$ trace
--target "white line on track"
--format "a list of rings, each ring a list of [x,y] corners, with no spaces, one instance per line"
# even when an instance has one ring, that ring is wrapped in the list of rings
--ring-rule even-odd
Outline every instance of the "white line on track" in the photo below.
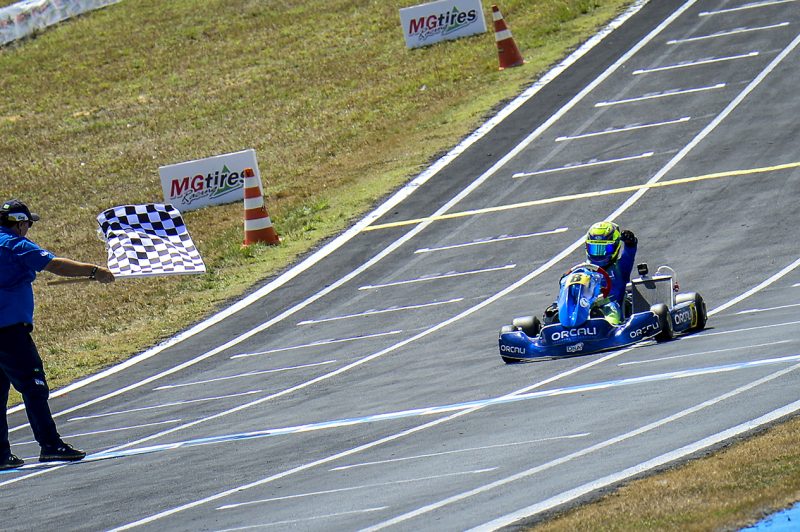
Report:
[[[349,319],[383,314],[408,310],[414,310],[422,308],[428,308],[461,302],[465,298],[453,298],[448,300],[412,305],[395,307],[384,309],[367,311],[363,312],[327,318],[314,319],[301,321],[296,325],[305,325]]]
[[[796,283],[791,286],[793,287],[800,287],[800,283]]]
[[[239,527],[219,530],[215,532],[235,532],[260,528],[264,528],[276,526],[284,526],[318,520],[335,518],[345,516],[369,513],[388,509],[388,506],[377,507],[339,512],[323,515],[273,522]]]
[[[99,418],[128,413],[158,409],[187,404],[192,404],[245,396],[261,393],[263,390],[254,390],[233,394],[202,398],[166,403],[144,407],[140,407],[126,410],[107,412],[98,414],[69,418],[68,421],[74,421]]]
[[[791,264],[764,281],[758,285],[722,306],[714,310],[715,313],[721,312],[740,302],[755,293],[770,285],[787,274],[795,270],[800,264],[800,258]],[[786,56],[787,52],[793,50],[800,42],[800,34],[787,49],[780,55],[776,59],[777,60]],[[775,59],[771,64],[777,65]]]
[[[567,165],[567,166],[530,172],[522,172],[513,174],[511,178],[521,178],[533,176],[566,171],[611,164],[652,157],[655,153],[651,151],[637,155],[605,160],[596,160],[583,163],[579,163]]]
[[[624,99],[611,101],[604,101],[596,103],[594,107],[606,107],[663,98],[694,93],[702,92],[724,88],[727,85],[724,83],[718,83],[711,86],[700,87],[689,89],[674,89],[657,93],[645,95],[638,97]]]
[[[791,304],[785,305],[766,308],[758,308],[745,310],[735,313],[735,315],[758,313],[767,312],[776,310],[780,310],[788,308],[794,308],[800,306],[800,303],[796,304]]]
[[[104,434],[150,427],[168,424],[172,424],[180,422],[180,418],[174,419],[157,422],[114,428],[110,429],[98,430],[80,433],[65,435],[61,437],[65,439],[75,438],[92,435]],[[38,444],[34,439],[29,441],[17,442],[12,443],[13,446],[32,444]]]
[[[496,237],[473,241],[473,242],[457,244],[432,248],[421,248],[416,250],[415,254],[434,252],[487,244],[510,241],[527,238],[561,233],[566,232],[569,228],[564,227],[553,230],[519,235],[503,235]]]
[[[207,384],[222,381],[275,373],[308,368],[322,366],[332,364],[337,362],[337,360],[328,360],[320,362],[286,367],[264,370],[259,370],[247,372],[240,374],[192,382],[166,385],[161,386],[154,388],[154,391],[172,389],[191,386]]]
[[[484,446],[459,449],[454,450],[395,458],[377,461],[362,462],[348,465],[331,468],[330,471],[339,471],[368,466],[376,465],[428,458],[454,454],[465,453],[526,445],[586,437],[591,433],[581,433],[575,434],[545,438],[540,438],[531,440]]]
[[[124,530],[153,522],[160,519],[257,486],[312,468],[415,433],[473,412],[480,408],[476,408],[457,413],[336,454],[259,480],[163,511],[120,527],[114,530]],[[676,165],[726,118],[736,109],[739,105],[797,46],[800,41],[800,35],[779,54],[699,133],[647,182],[657,182]],[[544,265],[497,294],[472,308],[397,345],[399,347],[423,337],[467,316],[502,297],[548,269],[582,245],[582,237]],[[610,74],[616,70],[641,48],[697,1],[689,0],[675,11],[647,36],[619,59],[602,75],[585,88],[572,101],[580,100]],[[522,393],[573,372],[577,372],[612,359],[628,351],[621,350],[538,383],[514,393]],[[756,287],[708,313],[711,315],[737,303],[792,270],[788,267]],[[613,220],[622,214],[644,194],[647,189],[641,189],[620,206],[608,219]],[[535,138],[541,130],[557,120],[570,105],[568,104],[535,131],[529,138]],[[512,156],[519,152],[517,147],[493,166],[492,172]],[[376,357],[393,350],[394,346],[371,356]],[[800,263],[800,259],[793,264],[794,268]],[[739,393],[744,387],[734,391]],[[772,374],[777,378],[780,373]]]
[[[733,30],[720,32],[708,35],[666,41],[668,45],[676,44],[689,43],[704,40],[723,37],[745,33],[758,31],[775,29],[785,27],[790,25],[789,21],[781,23],[758,27],[754,27],[738,28]]]
[[[612,134],[622,133],[632,131],[687,122],[692,118],[687,116],[677,119],[659,122],[644,124],[638,124],[596,132],[581,134],[570,136],[562,136],[555,139],[556,142],[560,142],[568,140],[576,140]]]
[[[366,285],[359,287],[359,290],[366,290],[404,285],[436,280],[473,275],[492,272],[507,270],[515,268],[517,264],[509,264],[501,266],[474,270],[459,272],[450,272],[442,274],[434,274],[414,279],[406,280],[374,285]]]
[[[724,14],[757,8],[767,7],[775,5],[795,2],[796,0],[770,0],[772,1],[759,2],[755,2],[737,7],[712,11],[706,11],[699,13],[700,17],[710,16],[720,14]]]
[[[793,342],[790,340],[779,341],[757,344],[740,346],[729,348],[677,355],[650,359],[625,362],[617,364],[621,367],[624,366],[646,364],[650,363],[684,358],[719,353],[727,353],[732,351],[783,344]]]
[[[700,339],[713,336],[731,334],[735,334],[743,332],[789,326],[800,324],[800,321],[791,321],[789,322],[783,322],[759,326],[754,326],[745,328],[725,330],[726,331],[704,331],[683,337],[682,341],[697,339]]]
[[[299,345],[277,348],[258,352],[238,354],[230,357],[232,359],[244,358],[249,357],[258,356],[288,351],[341,343],[349,342],[367,339],[372,339],[380,337],[399,334],[403,332],[402,330],[395,330],[386,332],[370,334],[344,338],[323,340],[313,342]]]
[[[488,468],[465,471],[408,479],[397,480],[356,486],[289,495],[264,499],[254,500],[241,503],[237,503],[220,506],[216,510],[225,510],[264,503],[325,495],[365,489],[373,489],[388,486],[421,482],[459,476],[480,474],[497,470],[497,467]]]
[[[699,60],[675,64],[666,66],[649,68],[647,69],[639,69],[632,72],[632,75],[637,75],[661,72],[691,67],[711,64],[729,61],[740,59],[756,57],[760,54],[756,50],[748,53],[731,56]]]

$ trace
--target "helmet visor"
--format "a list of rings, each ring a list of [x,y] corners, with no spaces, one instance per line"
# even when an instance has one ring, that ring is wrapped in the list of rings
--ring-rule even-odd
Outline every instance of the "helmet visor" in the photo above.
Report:
[[[586,243],[586,248],[587,254],[591,257],[606,257],[614,254],[617,244],[613,241],[591,241]]]

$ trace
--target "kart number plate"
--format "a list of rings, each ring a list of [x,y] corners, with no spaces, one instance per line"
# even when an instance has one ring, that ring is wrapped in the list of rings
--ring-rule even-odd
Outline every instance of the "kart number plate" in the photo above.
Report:
[[[581,285],[588,286],[590,281],[590,277],[584,273],[574,273],[570,278],[568,282],[569,285],[577,284]]]

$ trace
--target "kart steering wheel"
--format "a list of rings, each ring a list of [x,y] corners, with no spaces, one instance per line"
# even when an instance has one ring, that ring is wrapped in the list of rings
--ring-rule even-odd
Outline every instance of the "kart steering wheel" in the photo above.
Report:
[[[601,274],[605,281],[605,286],[601,286],[601,292],[604,297],[608,297],[611,289],[612,281],[609,275],[606,270],[599,266],[595,265],[591,263],[585,262],[576,265],[570,268],[562,277],[562,278],[570,274],[574,271],[579,268],[586,268]]]

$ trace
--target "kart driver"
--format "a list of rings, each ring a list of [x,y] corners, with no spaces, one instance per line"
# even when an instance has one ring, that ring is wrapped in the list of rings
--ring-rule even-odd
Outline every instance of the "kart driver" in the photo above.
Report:
[[[638,240],[632,232],[628,230],[620,231],[619,225],[606,221],[593,224],[586,234],[585,243],[586,258],[588,262],[604,269],[608,274],[612,283],[608,296],[595,302],[594,307],[599,309],[607,321],[614,325],[618,325],[623,321],[622,306],[625,295],[625,287],[629,281],[635,260]],[[544,311],[544,325],[552,323],[557,319],[558,309],[557,304],[553,303]]]
[[[601,310],[605,318],[613,325],[619,325],[622,321],[622,306],[625,295],[625,288],[630,279],[634,263],[638,240],[630,230],[621,231],[617,224],[605,221],[592,224],[586,236],[585,247],[587,261],[604,269],[610,277],[612,284],[608,297],[597,301],[595,305]]]

